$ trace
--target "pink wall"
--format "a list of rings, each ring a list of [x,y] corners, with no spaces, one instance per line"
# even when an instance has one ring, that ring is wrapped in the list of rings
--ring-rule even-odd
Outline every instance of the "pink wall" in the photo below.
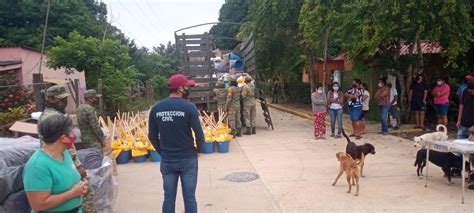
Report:
[[[23,85],[31,85],[33,81],[33,73],[38,73],[39,69],[40,56],[41,56],[40,52],[35,51],[30,49],[18,47],[13,47],[9,48],[0,48],[0,61],[22,60],[22,75],[21,77]],[[66,74],[64,68],[56,70],[47,67],[47,56],[43,57],[42,73],[44,79],[53,79],[56,81],[64,81],[67,79],[79,79],[80,83],[79,90],[80,88],[80,98],[82,103],[83,98],[83,94],[86,89],[85,74],[80,72],[76,72],[73,74]],[[69,113],[74,113],[76,108],[73,99],[69,96],[68,103],[69,101],[68,108],[65,110]],[[69,93],[71,93],[65,83],[59,83],[65,86]]]

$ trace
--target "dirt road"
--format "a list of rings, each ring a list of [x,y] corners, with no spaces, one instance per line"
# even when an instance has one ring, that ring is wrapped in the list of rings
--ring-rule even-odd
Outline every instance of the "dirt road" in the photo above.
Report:
[[[199,174],[197,196],[200,212],[338,212],[344,211],[361,212],[403,212],[435,212],[474,211],[474,193],[470,190],[466,190],[466,204],[461,204],[461,178],[453,179],[455,185],[447,185],[440,168],[431,165],[428,188],[424,188],[424,180],[416,178],[416,170],[413,166],[416,149],[412,146],[412,142],[392,135],[384,136],[369,133],[357,144],[372,143],[376,148],[376,155],[367,156],[364,172],[366,177],[360,180],[361,189],[358,197],[347,193],[347,183],[344,175],[335,186],[330,186],[338,170],[338,162],[334,153],[345,150],[345,139],[314,140],[312,134],[312,122],[283,112],[272,110],[272,115],[275,127],[274,131],[266,129],[262,117],[258,117],[257,135],[243,137],[232,141],[230,153],[203,155],[199,156]],[[139,164],[130,163],[125,165],[119,165],[119,193],[115,208],[116,212],[160,212],[163,198],[162,183],[158,163],[147,162]],[[225,176],[234,172],[250,172],[258,174],[259,178],[255,181],[235,183],[224,180]],[[176,205],[177,212],[183,212],[184,206],[179,192]]]

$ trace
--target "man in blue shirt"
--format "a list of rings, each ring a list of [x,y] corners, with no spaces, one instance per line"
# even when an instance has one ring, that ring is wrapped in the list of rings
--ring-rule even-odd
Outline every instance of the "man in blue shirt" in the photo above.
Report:
[[[197,182],[198,170],[197,152],[200,151],[205,139],[199,119],[199,113],[195,105],[185,100],[189,95],[189,88],[194,85],[194,81],[188,80],[184,75],[176,74],[171,77],[168,81],[168,86],[170,93],[169,97],[157,103],[151,108],[149,116],[149,133],[148,137],[155,148],[160,154],[162,158],[160,169],[163,178],[164,198],[162,209],[163,213],[175,212],[175,207],[178,179],[181,178],[183,197],[185,208],[185,212],[197,212],[197,204],[195,194]],[[194,140],[192,131],[196,136],[197,147],[194,146]]]
[[[457,96],[460,102],[462,101],[462,95],[464,91],[467,87],[467,83],[471,80],[474,79],[474,76],[470,75],[466,75],[464,79],[464,81],[459,87],[456,93]]]

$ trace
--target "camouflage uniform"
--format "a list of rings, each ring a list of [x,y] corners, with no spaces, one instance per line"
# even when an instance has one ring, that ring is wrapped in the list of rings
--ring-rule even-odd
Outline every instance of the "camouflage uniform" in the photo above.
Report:
[[[232,86],[227,89],[227,99],[226,104],[228,107],[228,115],[229,125],[231,129],[235,132],[234,135],[237,134],[237,137],[240,133],[240,129],[242,126],[240,118],[241,118],[240,107],[240,95],[241,89],[236,86]]]
[[[88,103],[84,103],[79,106],[77,112],[77,117],[79,128],[80,128],[82,145],[86,148],[94,148],[102,150],[102,144],[105,139],[105,137],[99,124],[98,117],[97,119],[96,109]],[[93,90],[87,90],[84,95],[86,98],[96,96],[97,98],[97,93]]]
[[[227,110],[226,109],[225,105],[226,107],[227,96],[226,89],[224,88],[215,88],[213,91],[217,99],[218,110],[219,109]]]
[[[56,85],[49,88],[48,88],[47,92],[47,96],[54,96],[61,99],[69,96],[69,94],[68,94],[63,86]],[[38,125],[45,118],[55,114],[64,114],[59,111],[51,107],[47,106],[43,112],[38,120]],[[68,151],[70,153],[76,167],[76,168],[82,165],[77,156],[77,152],[75,146],[73,145]],[[42,138],[40,135],[40,139],[42,145],[43,143]]]
[[[244,108],[243,109],[243,114],[245,122],[247,128],[255,128],[256,126],[256,121],[255,123],[256,115],[256,107],[255,90],[255,86],[251,83],[247,83],[242,89],[242,95]]]

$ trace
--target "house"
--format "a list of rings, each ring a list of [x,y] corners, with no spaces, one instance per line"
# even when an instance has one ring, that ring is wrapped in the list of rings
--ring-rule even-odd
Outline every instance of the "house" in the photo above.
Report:
[[[341,82],[343,73],[347,72],[352,70],[352,62],[348,59],[348,55],[347,51],[343,50],[335,57],[329,60],[328,61],[326,77],[326,81],[329,85],[329,83],[334,81]],[[324,71],[323,60],[319,57],[314,64],[314,74],[316,82],[324,82]],[[303,83],[309,83],[309,72],[305,69],[303,72],[302,79]]]
[[[16,77],[20,84],[33,89],[33,74],[39,72],[39,67],[41,54],[39,50],[33,48],[22,46],[0,46],[0,76],[12,71],[16,73]],[[66,89],[69,93],[72,93],[72,86],[70,86],[69,79],[79,79],[79,100],[83,100],[82,95],[86,89],[85,74],[84,72],[75,72],[68,74],[64,68],[55,70],[47,67],[47,56],[44,54],[41,72],[43,75],[43,81],[55,84],[64,85]],[[76,109],[76,104],[70,104],[74,102],[71,96],[68,99],[68,106],[66,110],[67,113],[73,114]],[[6,84],[1,86],[7,86]]]

